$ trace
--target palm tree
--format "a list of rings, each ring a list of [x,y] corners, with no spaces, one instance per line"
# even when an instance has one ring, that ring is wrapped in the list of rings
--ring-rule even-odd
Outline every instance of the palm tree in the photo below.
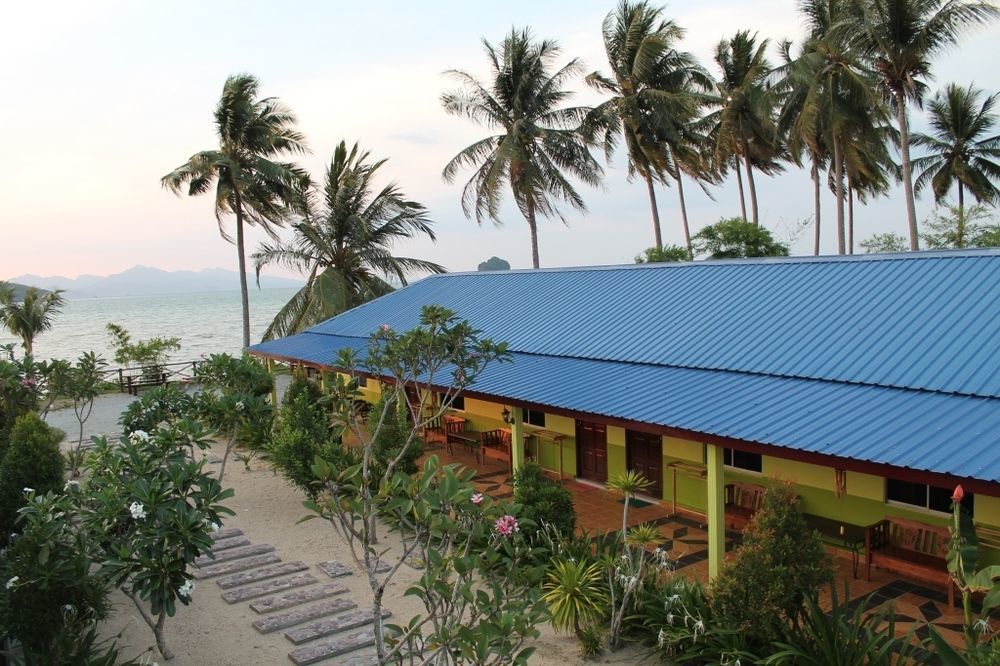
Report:
[[[262,267],[271,264],[280,264],[308,275],[307,282],[278,313],[264,334],[264,340],[290,335],[392,290],[389,279],[406,285],[408,276],[415,272],[442,273],[444,268],[432,262],[392,255],[394,242],[424,234],[433,241],[435,237],[425,206],[408,199],[394,182],[377,189],[375,180],[386,160],[370,161],[369,155],[356,144],[349,151],[343,141],[336,148],[326,173],[322,195],[322,206],[311,205],[304,219],[294,225],[294,238],[286,243],[266,243],[253,256],[258,276]]]
[[[709,117],[714,127],[711,134],[715,147],[715,164],[726,164],[733,158],[742,159],[745,168],[751,206],[751,221],[759,225],[759,213],[753,171],[753,166],[768,174],[780,171],[781,167],[775,160],[779,152],[774,111],[778,96],[765,84],[772,69],[765,56],[770,41],[765,39],[758,43],[756,35],[752,35],[747,31],[739,31],[732,38],[720,40],[715,52],[715,61],[721,70],[721,77],[717,84],[719,109]]]
[[[561,108],[561,104],[572,95],[564,87],[570,78],[580,72],[581,67],[576,58],[552,73],[553,63],[561,51],[552,40],[535,41],[528,30],[512,30],[497,47],[483,40],[491,71],[489,82],[485,83],[465,71],[455,70],[448,72],[461,83],[461,89],[441,96],[447,113],[466,117],[475,123],[500,132],[475,142],[458,153],[443,169],[445,182],[452,182],[461,169],[472,166],[474,173],[463,189],[462,206],[464,214],[480,223],[487,217],[500,227],[499,211],[503,188],[509,184],[515,202],[529,226],[533,267],[539,268],[536,216],[564,218],[557,208],[556,201],[561,199],[580,211],[587,211],[583,200],[565,174],[569,174],[588,184],[597,185],[604,173],[577,129],[589,110],[583,107]]]
[[[304,136],[294,129],[295,116],[275,98],[258,99],[259,80],[248,74],[238,74],[228,77],[214,114],[220,147],[195,153],[188,161],[161,179],[162,185],[179,195],[185,184],[190,196],[205,194],[215,182],[215,216],[223,239],[232,240],[223,227],[223,217],[234,213],[236,220],[236,239],[241,290],[243,347],[250,345],[249,309],[244,240],[244,222],[260,226],[273,236],[275,226],[281,226],[294,208],[301,206],[300,194],[308,184],[308,175],[292,163],[276,161],[281,155],[305,153]]]
[[[620,135],[624,140],[628,153],[629,178],[639,175],[646,183],[653,220],[655,248],[663,248],[659,216],[655,195],[654,180],[663,180],[668,175],[681,184],[677,161],[670,159],[673,153],[689,154],[688,127],[694,122],[705,93],[711,89],[712,80],[690,53],[677,50],[676,44],[685,33],[675,22],[662,19],[662,9],[654,7],[644,0],[633,2],[622,0],[615,11],[608,14],[603,24],[603,40],[612,75],[608,77],[596,71],[587,76],[587,82],[597,90],[610,94],[611,98],[596,107],[588,119],[588,124],[601,128],[606,157],[610,160]],[[690,236],[682,197],[682,218],[686,243],[690,251]]]
[[[55,315],[60,312],[65,302],[61,290],[43,292],[35,287],[30,287],[25,290],[21,301],[17,303],[13,286],[0,281],[0,322],[12,335],[21,338],[25,356],[33,356],[33,346],[34,338],[44,331],[51,329]]]
[[[843,255],[847,250],[845,231],[845,203],[847,196],[844,179],[848,143],[855,142],[853,147],[868,146],[867,142],[856,141],[857,137],[871,135],[881,115],[880,99],[873,89],[873,77],[849,38],[847,5],[844,0],[803,0],[799,5],[809,31],[802,54],[787,66],[789,92],[782,115],[793,115],[790,130],[791,139],[804,141],[813,155],[814,175],[818,177],[817,161],[827,150],[830,156],[836,202],[838,252]],[[860,165],[868,163],[862,159]]]
[[[998,117],[991,111],[1000,93],[989,96],[980,104],[983,92],[970,86],[966,88],[950,83],[944,91],[938,92],[929,104],[929,117],[932,134],[915,134],[912,143],[930,150],[929,155],[913,160],[913,167],[919,173],[914,185],[917,193],[930,184],[936,202],[940,202],[957,182],[958,190],[958,217],[964,218],[964,192],[966,188],[980,202],[995,203],[1000,197],[1000,192],[994,182],[1000,178],[1000,134],[991,134]]]
[[[855,34],[861,45],[873,62],[873,67],[878,73],[882,91],[892,104],[899,132],[902,177],[909,232],[910,250],[915,251],[919,249],[906,104],[911,101],[920,105],[926,89],[923,79],[929,77],[933,57],[956,42],[962,31],[986,23],[998,15],[998,8],[983,0],[855,0],[857,19]]]

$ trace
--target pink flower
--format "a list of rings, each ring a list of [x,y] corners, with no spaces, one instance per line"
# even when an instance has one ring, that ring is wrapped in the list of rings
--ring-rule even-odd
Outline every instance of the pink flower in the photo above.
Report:
[[[384,323],[380,325],[380,329],[382,333],[387,333],[391,331],[391,327],[387,324]]]
[[[33,388],[36,384],[35,380],[29,377],[25,377],[20,381],[22,388]]]
[[[472,495],[470,499],[473,504],[478,506],[483,502],[485,498],[483,494],[477,492]]]
[[[496,520],[494,527],[496,534],[503,536],[510,536],[520,530],[516,519],[510,515],[505,515]]]
[[[956,502],[961,502],[964,496],[964,491],[961,485],[957,485],[952,496],[952,500]]]

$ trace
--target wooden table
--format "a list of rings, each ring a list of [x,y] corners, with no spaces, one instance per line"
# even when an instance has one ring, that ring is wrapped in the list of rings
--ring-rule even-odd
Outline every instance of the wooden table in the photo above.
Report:
[[[672,500],[670,517],[676,515],[677,495],[677,476],[679,470],[682,475],[694,478],[704,479],[707,475],[707,468],[679,461],[675,461],[666,465],[672,471]]]
[[[541,441],[545,440],[557,445],[559,453],[559,469],[558,471],[560,480],[563,480],[563,442],[568,436],[558,432],[543,429],[526,427],[525,432],[526,436],[533,436],[536,440],[536,457],[540,458],[540,445]]]
[[[858,569],[861,551],[865,548],[865,527],[830,518],[807,513],[803,513],[803,518],[809,527],[816,530],[829,541],[846,548],[851,552],[854,578],[858,578]]]

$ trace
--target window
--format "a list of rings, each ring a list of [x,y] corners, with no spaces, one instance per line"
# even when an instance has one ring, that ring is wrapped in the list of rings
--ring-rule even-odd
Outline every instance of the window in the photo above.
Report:
[[[450,409],[461,411],[465,411],[464,396],[456,395],[451,402]],[[445,394],[438,392],[436,392],[434,401],[437,406],[440,406],[443,402],[445,398]]]
[[[906,481],[896,479],[886,478],[886,501],[910,505],[920,508],[947,513],[951,511],[951,498],[953,489]],[[961,504],[972,514],[974,505],[974,494],[966,491]]]
[[[724,465],[738,469],[760,473],[762,472],[762,455],[726,448],[724,451]]]
[[[522,409],[522,418],[524,423],[543,428],[545,427],[545,413],[541,411],[528,409]]]

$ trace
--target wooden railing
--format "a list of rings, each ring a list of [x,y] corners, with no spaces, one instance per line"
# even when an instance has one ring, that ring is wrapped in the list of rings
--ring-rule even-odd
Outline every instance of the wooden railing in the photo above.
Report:
[[[199,361],[187,361],[152,365],[110,369],[105,372],[106,381],[117,382],[121,392],[136,395],[140,389],[145,387],[160,386],[172,382],[188,382],[194,378]]]

